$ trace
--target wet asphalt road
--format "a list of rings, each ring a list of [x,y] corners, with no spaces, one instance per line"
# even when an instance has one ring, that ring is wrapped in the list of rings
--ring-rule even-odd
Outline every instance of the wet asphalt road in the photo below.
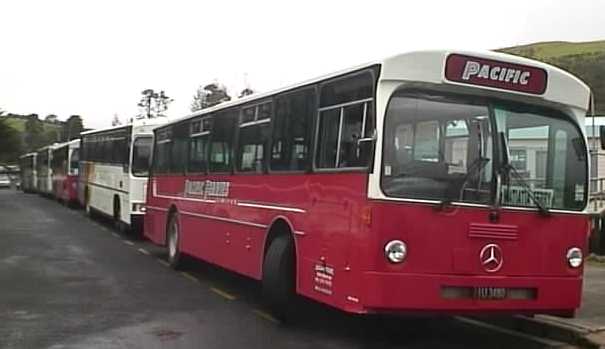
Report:
[[[449,318],[354,317],[304,300],[305,313],[292,325],[277,324],[262,308],[258,283],[197,261],[190,261],[184,272],[176,272],[167,267],[164,250],[150,244],[116,232],[103,220],[91,221],[82,211],[69,209],[52,200],[11,190],[0,190],[0,348],[269,348],[470,348],[545,347],[543,342],[506,334]]]

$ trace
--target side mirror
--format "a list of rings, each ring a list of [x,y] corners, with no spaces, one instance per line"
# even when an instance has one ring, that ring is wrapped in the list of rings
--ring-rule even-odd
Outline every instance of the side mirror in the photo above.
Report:
[[[365,138],[361,138],[357,140],[357,155],[359,158],[360,154],[368,154],[372,149],[374,142],[374,138],[372,137],[367,137]]]
[[[375,140],[375,137],[367,137],[365,138],[361,138],[357,140],[357,157],[361,164],[369,164],[372,157]]]
[[[601,149],[605,150],[605,125],[601,126],[599,126],[599,133],[600,139]]]

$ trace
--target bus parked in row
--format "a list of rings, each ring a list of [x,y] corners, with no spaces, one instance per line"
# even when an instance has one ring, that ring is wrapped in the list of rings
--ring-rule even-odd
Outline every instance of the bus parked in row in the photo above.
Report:
[[[293,295],[298,294],[352,313],[395,312],[573,314],[580,304],[583,269],[589,226],[585,210],[587,201],[588,155],[583,126],[590,93],[585,83],[560,69],[535,61],[493,52],[425,51],[404,54],[272,92],[257,95],[209,108],[155,129],[154,151],[148,188],[144,235],[155,243],[167,246],[170,264],[177,268],[184,253],[261,281],[264,293],[277,315],[286,313]],[[536,140],[530,143],[524,140],[530,132]],[[538,154],[520,159],[520,154]]]
[[[151,119],[149,120],[135,120],[135,124],[85,132],[81,133],[80,164],[78,192],[79,201],[89,214],[98,212],[113,218],[116,224],[121,230],[129,227],[139,231],[142,224],[143,210],[153,135],[152,131],[153,127],[161,123],[162,119]]]
[[[56,199],[70,205],[78,202],[77,191],[79,163],[79,154],[80,140],[76,139],[71,141],[55,145],[53,149],[53,153],[51,162],[53,194]]]
[[[52,178],[52,170],[51,165],[53,150],[54,145],[49,145],[41,148],[37,150],[36,161],[36,178],[37,192],[42,195],[51,196],[53,195]]]
[[[37,188],[36,161],[37,153],[33,152],[20,156],[19,161],[20,172],[21,178],[21,187],[20,189],[26,193],[31,193],[36,192]]]

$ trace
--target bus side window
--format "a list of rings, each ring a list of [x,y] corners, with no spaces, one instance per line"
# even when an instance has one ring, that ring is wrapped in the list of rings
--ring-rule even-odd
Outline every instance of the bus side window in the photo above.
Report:
[[[208,165],[207,156],[208,158],[208,135],[202,135],[190,139],[189,146],[189,158],[187,171],[193,173],[203,173],[207,171]]]
[[[265,166],[265,151],[270,139],[270,132],[269,124],[271,120],[273,103],[269,101],[258,105],[243,108],[240,121],[237,155],[237,170],[243,172],[250,172],[263,173]]]
[[[233,148],[234,132],[238,113],[236,111],[232,110],[218,114],[214,119],[210,140],[210,145],[209,168],[210,172],[231,172],[232,146]]]
[[[372,75],[368,72],[361,72],[354,75],[339,79],[321,86],[320,110],[318,124],[316,166],[320,168],[361,168],[369,166],[372,150],[368,147],[361,146],[374,136],[375,130],[373,107],[374,80]]]
[[[270,166],[272,171],[302,171],[306,170],[309,162],[309,135],[315,110],[316,97],[314,89],[301,90],[282,97],[278,97],[276,101],[276,109],[273,124],[273,141],[271,149]]]
[[[170,172],[171,164],[171,156],[173,143],[171,138],[172,134],[171,129],[163,129],[156,131],[155,136],[156,141],[154,146],[153,167],[153,174],[164,174]]]
[[[189,130],[188,123],[180,123],[172,126],[173,132],[172,134],[173,138],[172,146],[170,152],[171,163],[170,168],[170,174],[184,174],[187,160],[187,143]]]
[[[208,169],[209,138],[212,125],[212,116],[205,116],[205,118],[193,120],[190,125],[190,131],[189,146],[187,166],[187,172],[192,173],[206,173]]]

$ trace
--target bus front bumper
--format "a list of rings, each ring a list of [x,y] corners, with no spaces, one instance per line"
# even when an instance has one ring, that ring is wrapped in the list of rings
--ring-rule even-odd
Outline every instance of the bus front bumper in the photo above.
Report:
[[[358,300],[364,312],[427,312],[461,314],[497,313],[518,314],[550,314],[571,316],[580,305],[582,289],[582,278],[577,276],[561,277],[484,276],[439,275],[431,274],[409,274],[378,272],[365,272],[362,295]]]

